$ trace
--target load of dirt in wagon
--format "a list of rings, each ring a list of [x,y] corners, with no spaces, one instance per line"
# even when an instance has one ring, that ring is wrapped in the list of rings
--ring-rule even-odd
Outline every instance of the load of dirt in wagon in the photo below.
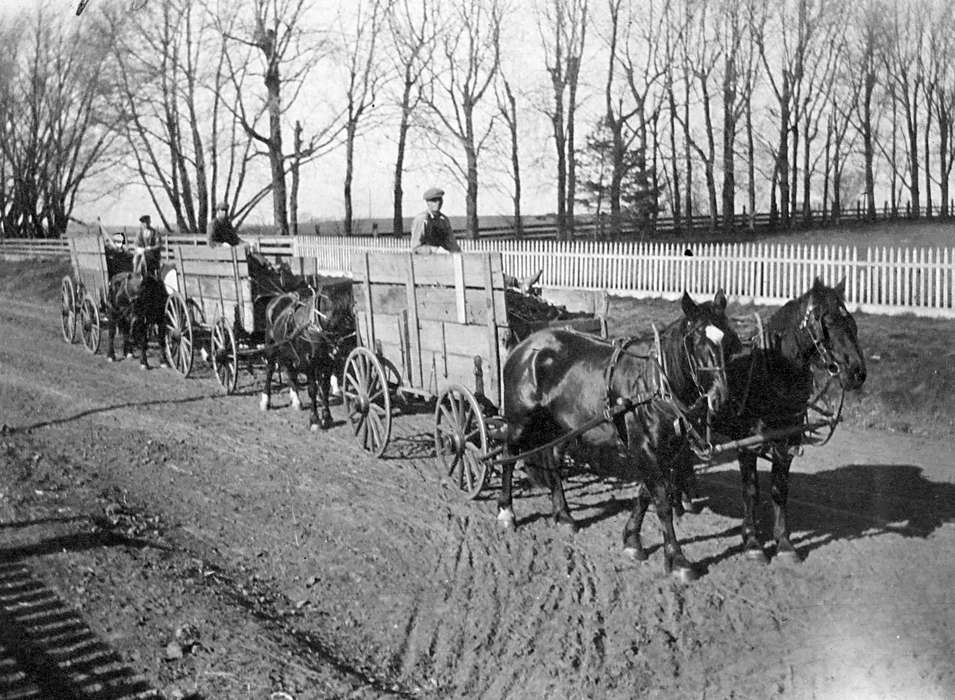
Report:
[[[575,320],[593,321],[594,317],[591,313],[570,311],[564,306],[560,306],[550,303],[538,296],[522,292],[516,289],[505,289],[505,298],[507,313],[508,325],[511,330],[514,341],[520,341],[535,331],[547,327],[578,327],[580,323],[574,323]]]

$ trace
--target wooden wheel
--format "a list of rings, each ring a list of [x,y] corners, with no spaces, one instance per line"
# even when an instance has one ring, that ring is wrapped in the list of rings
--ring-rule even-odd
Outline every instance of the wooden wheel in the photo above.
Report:
[[[191,371],[193,363],[193,331],[187,306],[180,294],[173,293],[168,296],[165,307],[166,326],[165,331],[165,351],[168,362],[180,374],[187,378]]]
[[[68,343],[73,343],[76,336],[77,314],[77,303],[76,290],[72,280],[69,276],[65,276],[62,280],[61,285],[61,329],[64,340]]]
[[[383,367],[374,353],[364,347],[357,347],[349,354],[345,362],[342,385],[343,401],[354,432],[362,448],[380,458],[386,448],[390,437],[392,419],[391,410],[391,400]]]
[[[234,333],[224,317],[219,317],[213,326],[211,337],[211,360],[214,372],[219,383],[228,395],[235,392],[237,380],[237,347]]]
[[[435,450],[444,474],[471,499],[476,498],[486,483],[488,470],[485,458],[488,453],[488,435],[486,421],[480,406],[471,392],[461,385],[449,385],[440,395],[435,406]]]
[[[98,351],[100,344],[100,333],[101,329],[99,313],[92,299],[88,295],[83,298],[80,308],[80,329],[82,341],[84,346],[89,352],[94,354]]]

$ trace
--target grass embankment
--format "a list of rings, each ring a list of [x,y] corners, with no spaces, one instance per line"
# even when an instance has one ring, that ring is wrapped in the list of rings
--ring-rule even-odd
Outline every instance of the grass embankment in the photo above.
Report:
[[[944,436],[955,435],[955,323],[949,320],[936,320],[907,316],[894,317],[856,314],[861,348],[866,356],[868,379],[863,389],[847,396],[844,414],[846,424],[858,428],[874,428],[925,435]],[[60,308],[60,279],[70,271],[68,263],[48,261],[16,262],[0,261],[0,294],[48,304],[53,308]],[[617,336],[649,333],[651,321],[663,325],[680,315],[679,303],[656,300],[644,301],[616,298],[610,306],[610,331]],[[729,310],[732,315],[743,315],[758,311],[766,318],[773,309],[734,306]]]

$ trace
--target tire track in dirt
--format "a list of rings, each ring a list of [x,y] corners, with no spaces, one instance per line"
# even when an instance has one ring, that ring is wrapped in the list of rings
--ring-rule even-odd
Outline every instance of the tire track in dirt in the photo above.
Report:
[[[955,558],[952,510],[940,485],[947,447],[918,450],[880,435],[838,435],[817,461],[798,462],[795,470],[823,471],[820,482],[801,475],[793,489],[794,526],[810,556],[800,569],[747,566],[738,553],[738,490],[735,471],[712,480],[715,510],[677,523],[689,557],[707,562],[707,575],[685,589],[662,575],[654,515],[645,530],[652,557],[645,567],[621,558],[619,537],[629,497],[619,482],[572,475],[567,484],[572,507],[589,525],[571,537],[549,523],[547,496],[523,483],[515,496],[523,519],[515,533],[498,532],[492,500],[467,501],[436,474],[429,444],[431,415],[397,417],[395,441],[385,460],[372,460],[359,451],[346,425],[315,436],[304,430],[304,415],[281,410],[258,414],[254,396],[215,397],[215,382],[94,361],[80,348],[65,346],[49,309],[38,331],[35,310],[25,307],[11,315],[13,346],[4,345],[3,400],[27,416],[28,386],[6,382],[12,375],[36,373],[45,388],[70,394],[69,400],[48,392],[40,398],[40,415],[73,415],[70,405],[112,406],[118,394],[157,396],[161,403],[96,414],[82,448],[92,463],[96,448],[108,444],[100,474],[141,493],[237,566],[253,571],[292,601],[305,601],[296,630],[334,644],[341,657],[430,697],[507,697],[768,696],[785,692],[801,697],[835,688],[828,679],[854,657],[887,662],[899,650],[891,672],[921,697],[941,697],[955,674],[938,649],[952,647],[944,627],[954,606],[942,585],[955,576],[947,557]],[[67,421],[33,433],[66,451],[79,432]],[[918,630],[905,646],[890,647],[887,635],[903,615]],[[881,601],[881,613],[860,626],[853,602],[865,598]],[[857,479],[852,464],[868,474],[884,463],[890,479]],[[899,688],[874,662],[868,673],[886,688]],[[894,597],[927,591],[910,605],[895,604]],[[151,435],[159,454],[135,450]],[[209,397],[179,405],[175,401],[207,391]],[[911,511],[910,523],[894,529],[898,515]],[[767,668],[767,659],[792,659],[795,663]],[[834,655],[825,650],[841,641],[853,642]],[[926,465],[918,479],[904,465]],[[860,497],[832,497],[854,486]],[[106,443],[111,431],[122,438],[120,445]]]

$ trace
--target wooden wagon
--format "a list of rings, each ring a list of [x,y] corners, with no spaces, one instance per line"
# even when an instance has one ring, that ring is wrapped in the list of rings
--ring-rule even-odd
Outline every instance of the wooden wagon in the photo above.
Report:
[[[361,252],[353,258],[352,275],[360,285],[356,290],[356,322],[359,344],[347,357],[344,367],[342,387],[348,418],[362,448],[381,457],[391,437],[394,397],[434,402],[435,450],[445,472],[471,499],[478,496],[488,477],[488,460],[493,429],[503,398],[502,372],[507,350],[516,339],[508,318],[508,300],[500,253],[473,253],[423,256],[400,252]],[[606,335],[606,320],[595,313],[582,318],[559,321],[541,321],[523,332],[550,325]]]
[[[210,363],[218,383],[229,394],[235,392],[240,367],[250,369],[262,360],[267,341],[265,309],[270,299],[281,290],[275,284],[263,289],[263,273],[274,273],[273,269],[259,269],[249,260],[245,247],[210,247],[202,245],[184,244],[170,247],[170,257],[175,262],[177,299],[167,316],[167,323],[171,360],[184,375],[190,374],[196,353]],[[288,258],[289,270],[308,279],[317,285],[319,276],[301,258]],[[336,286],[343,287],[350,298],[351,282],[345,279]]]
[[[85,233],[72,235],[68,238],[72,272],[72,276],[65,276],[61,282],[61,330],[64,340],[69,343],[74,342],[78,331],[84,347],[94,355],[100,348],[102,327],[108,322],[106,305],[110,278],[117,274],[132,271],[132,255],[120,250],[108,250],[101,235]],[[169,363],[184,375],[189,373],[181,362],[177,363],[179,338],[174,329],[167,324],[165,335],[159,341]],[[175,288],[170,288],[169,280],[175,278],[175,270],[166,264],[162,270],[169,296],[166,302],[165,313],[167,319],[176,317],[178,309],[185,306],[185,302]]]

